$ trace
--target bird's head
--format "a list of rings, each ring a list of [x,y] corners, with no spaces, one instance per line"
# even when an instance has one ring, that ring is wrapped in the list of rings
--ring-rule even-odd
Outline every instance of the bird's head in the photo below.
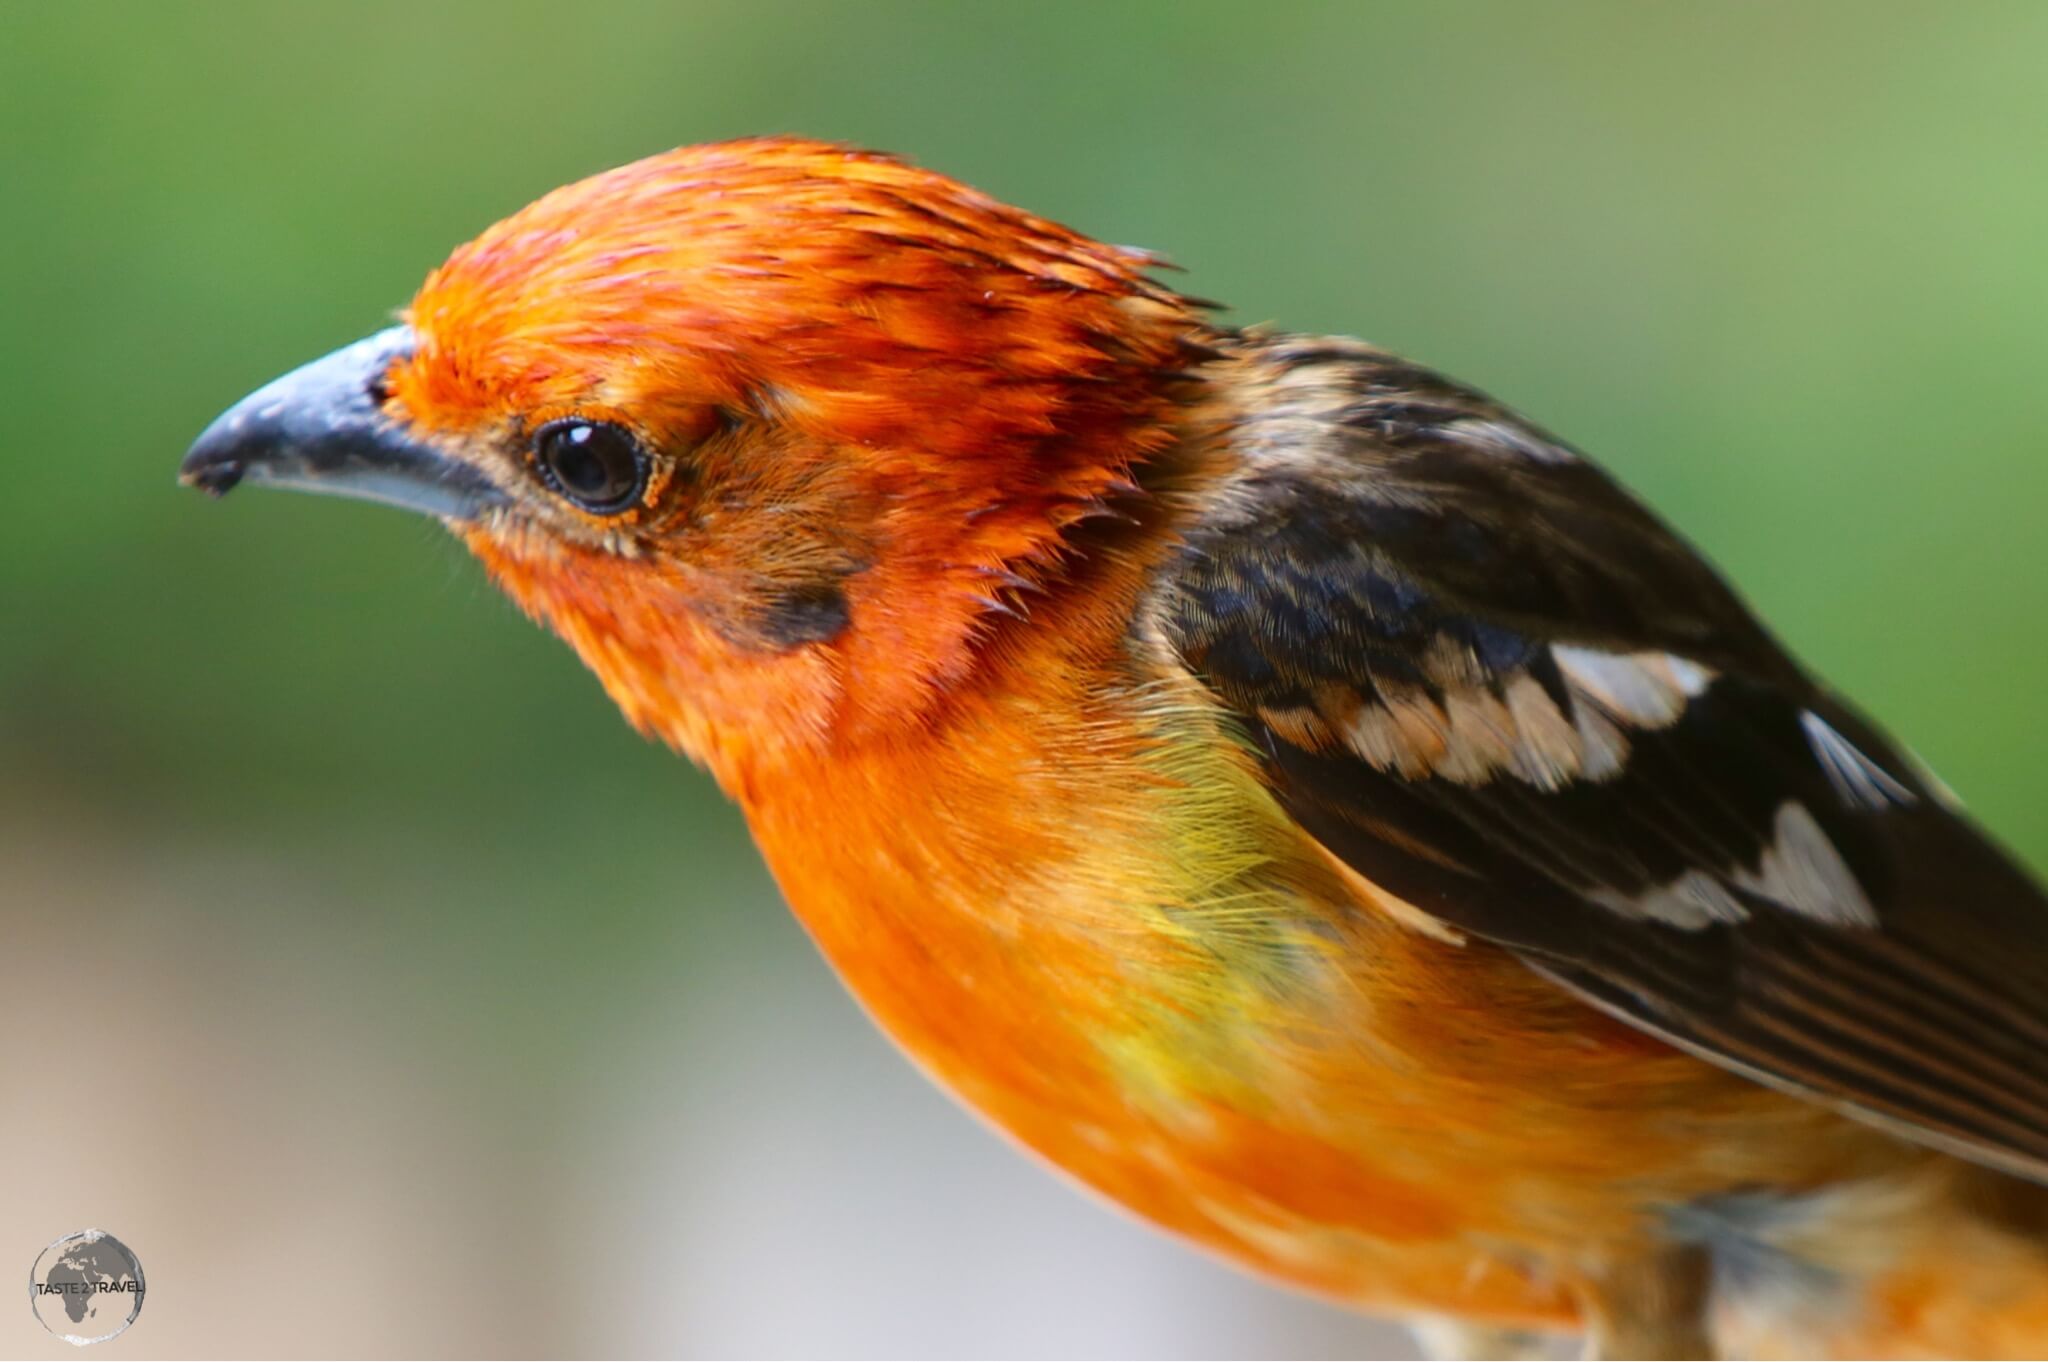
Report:
[[[1206,332],[1190,303],[1146,278],[1147,254],[1102,245],[895,159],[814,142],[770,139],[680,149],[562,188],[488,230],[432,273],[396,326],[290,373],[236,405],[202,434],[183,464],[184,480],[217,493],[245,481],[387,501],[442,517],[512,597],[575,646],[630,719],[739,781],[758,763],[909,721],[972,673],[976,651],[1007,593],[1059,573],[1070,529],[1129,487],[1134,469],[1179,438],[1176,375]]]

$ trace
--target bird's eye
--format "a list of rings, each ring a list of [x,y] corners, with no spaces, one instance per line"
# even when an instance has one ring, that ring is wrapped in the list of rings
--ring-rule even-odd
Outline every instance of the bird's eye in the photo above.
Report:
[[[585,511],[597,514],[616,513],[634,504],[646,486],[648,466],[637,439],[618,425],[570,418],[548,424],[536,433],[534,445],[537,467],[549,487]]]

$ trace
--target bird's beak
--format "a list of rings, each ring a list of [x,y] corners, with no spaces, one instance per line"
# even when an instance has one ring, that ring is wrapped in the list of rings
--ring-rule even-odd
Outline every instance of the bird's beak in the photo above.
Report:
[[[411,353],[416,340],[410,328],[397,325],[294,370],[249,395],[217,418],[194,443],[180,466],[181,482],[219,496],[243,482],[377,501],[453,520],[470,520],[507,497],[481,471],[425,443],[382,409],[383,383],[391,364]]]

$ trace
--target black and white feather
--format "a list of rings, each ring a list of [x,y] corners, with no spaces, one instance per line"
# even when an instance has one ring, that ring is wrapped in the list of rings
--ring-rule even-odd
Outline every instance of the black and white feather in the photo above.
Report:
[[[1454,929],[1502,943],[1597,1004],[1718,1061],[1988,1162],[2048,1179],[2048,906],[2039,889],[1871,726],[1807,677],[1696,553],[1592,464],[1486,397],[1362,344],[1285,337],[1249,342],[1267,386],[1232,433],[1246,463],[1194,527],[1160,597],[1160,623],[1183,659],[1252,730],[1281,803],[1321,843],[1368,878]]]

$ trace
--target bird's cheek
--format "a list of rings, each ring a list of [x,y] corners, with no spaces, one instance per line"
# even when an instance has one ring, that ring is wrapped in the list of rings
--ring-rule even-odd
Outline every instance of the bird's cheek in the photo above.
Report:
[[[766,649],[738,640],[737,605],[715,593],[699,574],[677,565],[607,562],[602,554],[552,542],[537,534],[505,535],[472,528],[463,537],[493,579],[525,612],[563,638],[595,675],[627,720],[643,734],[658,738],[708,769],[728,792],[740,798],[764,763],[785,763],[812,749],[828,733],[839,696],[839,682],[824,650],[808,647]],[[791,604],[781,625],[807,634],[844,627],[837,605],[811,601]]]
[[[544,527],[529,523],[465,527],[460,535],[495,584],[529,616],[565,640],[606,685],[634,721],[645,726],[641,712],[672,659],[689,652],[690,612],[683,595],[651,573],[634,573],[602,552],[567,541]]]
[[[521,514],[458,528],[458,534],[495,583],[528,614],[567,637],[598,625],[615,625],[626,613],[640,613],[637,606],[628,611],[630,599],[643,594],[611,555],[531,515]]]

